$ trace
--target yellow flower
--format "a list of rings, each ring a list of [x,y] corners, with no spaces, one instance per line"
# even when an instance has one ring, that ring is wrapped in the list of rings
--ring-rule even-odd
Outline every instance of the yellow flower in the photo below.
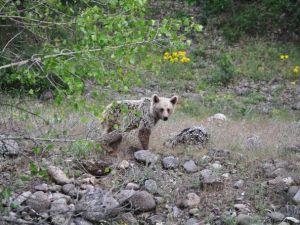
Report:
[[[180,60],[182,63],[186,63],[190,62],[190,58],[186,57],[184,57]]]
[[[171,62],[173,63],[174,62],[174,58],[171,58],[170,61]]]
[[[178,58],[176,58],[178,57],[174,58],[174,62],[178,62]]]
[[[164,55],[164,56],[168,56],[167,57],[171,54],[169,52],[165,52]]]
[[[178,52],[173,52],[172,56],[176,58],[177,56],[178,58]]]
[[[186,52],[184,51],[178,51],[178,55],[183,57],[186,56]]]
[[[290,58],[289,57],[288,54],[285,54],[284,57],[286,59]]]
[[[293,69],[293,71],[296,75],[297,74],[300,72],[300,67],[299,66],[295,66]]]
[[[164,55],[163,59],[165,60],[169,60],[169,56]]]

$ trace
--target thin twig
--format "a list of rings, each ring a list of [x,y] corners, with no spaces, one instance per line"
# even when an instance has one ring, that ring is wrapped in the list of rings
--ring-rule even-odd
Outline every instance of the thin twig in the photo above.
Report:
[[[25,30],[23,30],[21,31],[12,37],[6,44],[2,50],[2,52],[4,52],[8,45],[17,37]]]

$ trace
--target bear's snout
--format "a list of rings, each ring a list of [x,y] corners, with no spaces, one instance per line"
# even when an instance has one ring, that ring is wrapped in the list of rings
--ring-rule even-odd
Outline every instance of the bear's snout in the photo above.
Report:
[[[168,120],[168,117],[163,117],[163,120],[166,121]]]

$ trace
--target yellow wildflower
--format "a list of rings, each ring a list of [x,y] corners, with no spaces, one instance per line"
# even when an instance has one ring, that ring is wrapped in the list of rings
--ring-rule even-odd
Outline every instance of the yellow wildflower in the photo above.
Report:
[[[281,61],[282,59],[283,61],[285,57],[282,53],[280,56]]]
[[[165,52],[164,55],[165,56],[167,57],[171,54],[169,52]]]
[[[178,58],[178,52],[173,52],[172,56],[176,58],[177,56]]]
[[[284,56],[285,59],[288,59],[289,57],[286,53]]]
[[[186,52],[184,51],[178,51],[178,55],[183,57],[186,56]]]
[[[299,66],[295,66],[293,69],[293,71],[296,75],[297,74],[300,72],[300,67]]]

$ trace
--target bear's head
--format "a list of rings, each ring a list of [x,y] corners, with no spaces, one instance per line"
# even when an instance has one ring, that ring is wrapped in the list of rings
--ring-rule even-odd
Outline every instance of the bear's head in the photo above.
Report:
[[[151,99],[152,103],[152,111],[155,117],[162,120],[167,121],[171,114],[174,112],[176,104],[178,100],[178,97],[176,96],[170,97],[172,98],[159,97],[157,94],[153,95]]]

